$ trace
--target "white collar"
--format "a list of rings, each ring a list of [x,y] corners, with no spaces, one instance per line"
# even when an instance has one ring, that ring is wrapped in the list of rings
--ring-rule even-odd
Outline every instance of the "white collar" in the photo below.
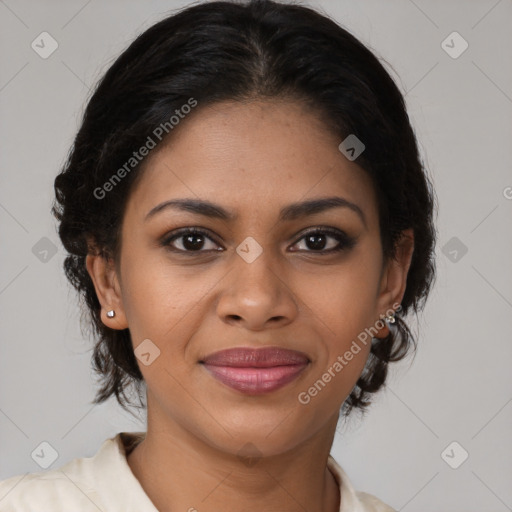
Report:
[[[106,440],[94,457],[88,459],[94,467],[94,473],[97,477],[94,486],[98,491],[98,495],[102,497],[102,504],[108,510],[122,510],[126,512],[158,512],[132,471],[127,462],[126,456],[139,442],[145,438],[146,432],[120,432],[116,436]],[[340,491],[340,512],[395,512],[394,510],[374,496],[363,492],[356,492],[346,473],[329,454],[327,466],[337,481]]]

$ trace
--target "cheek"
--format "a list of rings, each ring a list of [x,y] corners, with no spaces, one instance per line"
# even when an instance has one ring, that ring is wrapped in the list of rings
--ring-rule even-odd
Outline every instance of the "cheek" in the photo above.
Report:
[[[126,262],[124,272],[126,277],[123,281],[123,303],[133,343],[135,347],[145,339],[150,339],[159,349],[164,356],[183,352],[192,334],[199,328],[204,315],[201,311],[202,305],[207,303],[208,296],[221,276],[207,273],[198,274],[197,270],[172,264],[161,254],[145,259],[143,265],[135,250]]]
[[[378,278],[378,266],[373,262],[369,262],[362,258],[353,258],[350,262],[337,268],[332,267],[332,272],[321,275],[317,274],[312,277],[302,276],[299,289],[300,297],[316,317],[319,324],[324,326],[327,333],[343,339],[355,337],[363,330],[371,325],[378,319],[374,317],[377,300]]]
[[[133,342],[135,346],[146,338],[152,339],[159,346],[162,331],[169,330],[176,321],[182,309],[186,306],[187,295],[179,286],[179,281],[172,276],[170,266],[163,265],[161,259],[151,258],[151,251],[147,251],[147,256],[140,250],[134,248],[135,244],[127,246],[123,263],[123,276],[122,297],[123,305]]]
[[[362,256],[353,259],[347,265],[339,267],[329,275],[314,277],[315,286],[308,286],[308,281],[304,280],[301,293],[307,306],[305,310],[316,327],[320,346],[317,352],[317,367],[314,378],[332,382],[331,389],[335,388],[340,393],[350,391],[363,369],[370,351],[372,338],[376,331],[371,329],[379,318],[374,318],[376,305],[379,268],[377,262],[366,259]]]
[[[310,303],[315,302],[312,321],[316,326],[318,346],[315,352],[314,370],[302,387],[299,399],[300,403],[314,403],[315,407],[327,411],[342,404],[354,387],[364,368],[371,348],[372,334],[367,329],[374,323],[371,317],[373,294],[373,288],[363,281],[356,279],[357,275],[353,275],[349,278],[340,277],[340,285],[326,282],[322,292],[316,292]]]

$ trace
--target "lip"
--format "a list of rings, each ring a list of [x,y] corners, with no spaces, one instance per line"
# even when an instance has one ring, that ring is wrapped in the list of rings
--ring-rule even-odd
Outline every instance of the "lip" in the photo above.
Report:
[[[310,361],[306,355],[300,352],[277,347],[268,347],[257,349],[241,347],[236,347],[211,354],[200,361],[212,376],[226,385],[243,393],[250,394],[263,394],[279,389],[298,377],[308,365]]]

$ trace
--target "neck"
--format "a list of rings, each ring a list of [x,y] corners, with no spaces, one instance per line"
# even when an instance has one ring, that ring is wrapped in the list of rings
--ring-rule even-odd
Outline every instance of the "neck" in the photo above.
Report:
[[[222,510],[226,512],[245,510],[249,512],[258,512],[262,510],[285,512],[339,512],[339,487],[334,476],[327,467],[327,461],[334,436],[337,419],[337,415],[328,422],[326,428],[293,449],[270,456],[261,456],[253,445],[245,444],[245,451],[228,453],[213,446],[176,423],[165,422],[165,426],[152,422],[149,416],[146,436],[127,457],[128,464],[148,496],[158,510],[176,510],[206,512]]]

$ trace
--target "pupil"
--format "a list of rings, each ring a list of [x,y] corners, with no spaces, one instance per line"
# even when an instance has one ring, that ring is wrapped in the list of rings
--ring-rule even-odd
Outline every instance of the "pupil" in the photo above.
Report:
[[[192,241],[195,239],[202,239],[202,235],[198,234],[190,234],[192,235],[187,235],[184,240],[184,247],[187,249],[199,249],[201,248],[204,241],[200,240],[202,241],[195,243]]]
[[[308,245],[309,248],[319,249],[321,250],[325,248],[325,236],[316,234],[312,235],[309,235],[306,240]],[[315,239],[322,239],[321,243],[317,243],[313,242],[312,241]],[[309,246],[309,242],[310,242],[312,242],[312,248]]]

